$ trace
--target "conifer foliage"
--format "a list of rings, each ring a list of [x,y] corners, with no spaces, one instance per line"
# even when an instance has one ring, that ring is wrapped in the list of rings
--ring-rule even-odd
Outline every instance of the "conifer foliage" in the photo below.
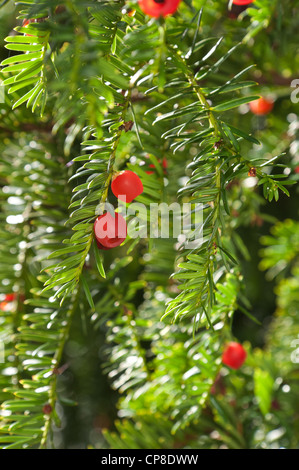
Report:
[[[293,197],[298,176],[295,147],[298,143],[298,125],[285,80],[296,70],[295,16],[292,1],[232,2],[243,7],[232,17],[233,6],[222,1],[176,1],[75,0],[71,2],[28,0],[17,4],[7,23],[0,75],[5,92],[0,108],[1,259],[0,282],[0,340],[4,347],[4,359],[0,364],[0,447],[5,449],[48,448],[63,447],[72,422],[67,407],[81,408],[80,399],[71,389],[77,373],[82,382],[93,384],[94,376],[85,376],[81,369],[87,368],[89,353],[95,348],[98,368],[91,373],[101,377],[114,393],[113,409],[95,436],[88,428],[82,438],[86,446],[120,448],[210,448],[297,447],[298,431],[293,420],[299,405],[296,400],[296,354],[289,350],[296,337],[298,270],[298,224],[291,220],[279,223],[267,208]],[[278,284],[278,313],[265,334],[265,348],[253,350],[250,337],[235,338],[234,316],[259,331],[264,329],[252,308],[244,279],[244,263],[251,263],[244,228],[275,223],[271,236],[264,234],[261,266]],[[151,236],[149,221],[153,203],[201,205],[202,222],[190,221],[193,228],[201,231],[202,243],[190,246],[184,237]],[[105,202],[115,207],[120,200],[128,210],[127,216],[99,213]],[[131,236],[134,219],[130,207],[135,207],[144,204],[138,236]],[[263,73],[264,60],[279,71],[276,75]],[[290,44],[288,51],[282,50],[277,38]],[[108,232],[121,220],[121,228]]]

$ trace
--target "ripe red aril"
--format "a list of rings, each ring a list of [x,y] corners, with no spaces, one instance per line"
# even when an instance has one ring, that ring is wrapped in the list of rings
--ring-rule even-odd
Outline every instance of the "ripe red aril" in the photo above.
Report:
[[[264,115],[269,113],[273,109],[274,103],[272,100],[264,98],[265,97],[261,97],[258,99],[253,101],[249,104],[251,112],[254,114],[259,115]]]
[[[254,2],[254,0],[233,0],[233,2],[232,3],[236,5],[246,5],[250,4]]]
[[[138,175],[132,171],[128,170],[120,172],[113,177],[111,185],[111,189],[114,195],[119,199],[125,202],[129,203],[139,195],[143,192],[143,185]]]
[[[25,27],[26,27],[32,23],[35,23],[39,21],[36,19],[24,19],[22,23],[22,26]]]
[[[125,219],[119,213],[115,213],[113,217],[108,211],[107,213],[100,215],[96,220],[94,224],[94,232],[97,244],[100,249],[110,249],[118,246],[126,239],[127,233],[127,227]]]
[[[7,302],[11,302],[15,300],[17,296],[15,295],[17,294],[12,293],[10,294],[6,294],[5,297],[5,301]]]
[[[245,350],[241,344],[236,342],[230,342],[226,347],[222,355],[222,362],[226,365],[233,369],[238,369],[241,367],[245,360],[247,356],[247,354]]]
[[[6,294],[4,299],[1,303],[0,301],[0,310],[4,311],[8,311],[11,310],[11,303],[17,300],[17,294],[11,293],[10,294]]]
[[[32,23],[36,23],[38,21],[35,19],[24,19],[22,25],[23,27],[27,27],[28,26]],[[30,34],[26,34],[26,36],[31,37],[33,36]]]
[[[98,248],[102,250],[109,250],[110,248],[103,246],[96,238],[96,243]]]
[[[139,5],[142,11],[146,14],[153,17],[157,18],[161,16],[165,17],[165,16],[173,14],[177,10],[180,0],[138,0]]]

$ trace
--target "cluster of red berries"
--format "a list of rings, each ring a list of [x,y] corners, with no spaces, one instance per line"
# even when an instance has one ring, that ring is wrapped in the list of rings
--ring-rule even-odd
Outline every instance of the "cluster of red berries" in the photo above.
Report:
[[[94,231],[98,248],[107,250],[120,245],[125,239],[127,235],[127,227],[125,219],[117,213],[113,216],[108,212],[96,218],[94,226]],[[121,200],[126,202],[130,202],[143,192],[143,186],[141,181],[137,174],[131,171],[126,170],[117,174],[112,180],[111,189],[114,195]],[[181,0],[138,0],[139,5],[143,12],[153,17],[166,16],[175,13]],[[239,369],[245,361],[247,354],[242,345],[236,342],[230,342],[226,347],[222,355],[222,363],[233,369]],[[273,103],[263,98],[250,103],[251,111],[256,114],[267,114],[273,107]],[[232,0],[235,5],[244,5],[252,3],[255,0]],[[167,167],[167,162],[164,158],[162,164],[165,171]],[[149,174],[154,173],[151,171],[145,171]],[[152,164],[148,167],[155,168]]]
[[[118,246],[127,238],[127,227],[126,222],[122,215],[117,212],[113,215],[109,212],[106,213],[99,216],[94,223],[94,232],[97,245],[99,249],[107,250]],[[126,170],[116,174],[112,179],[111,188],[112,192],[119,200],[130,203],[143,192],[143,185],[138,175],[132,171]]]

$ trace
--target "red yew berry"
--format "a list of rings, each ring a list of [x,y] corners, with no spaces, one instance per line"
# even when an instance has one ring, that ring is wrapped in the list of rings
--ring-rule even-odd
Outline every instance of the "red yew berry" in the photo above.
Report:
[[[153,17],[157,18],[161,16],[165,17],[166,16],[175,13],[181,0],[138,0],[139,5],[142,11],[146,14]]]
[[[245,350],[241,344],[236,342],[230,342],[225,349],[222,355],[222,362],[226,365],[233,369],[238,369],[241,367],[245,360],[247,356],[247,354]]]
[[[264,115],[269,113],[273,109],[274,103],[274,102],[269,99],[268,99],[261,97],[258,99],[253,101],[249,104],[251,112],[254,114],[259,115]]]
[[[17,294],[13,293],[9,293],[11,294],[6,294],[4,299],[1,303],[0,301],[0,310],[5,311],[10,311],[11,309],[11,303],[17,300]],[[22,297],[24,297],[23,295]]]
[[[254,2],[254,0],[233,0],[233,2],[232,3],[236,5],[246,5],[250,4]]]
[[[11,302],[15,300],[16,298],[16,294],[12,293],[10,294],[6,294],[5,297],[5,301],[7,302]]]
[[[22,25],[23,27],[27,27],[27,26],[31,24],[29,23],[35,23],[36,21],[36,19],[24,19]],[[27,35],[25,36],[32,37],[32,35],[30,34],[24,34]]]
[[[113,216],[108,212],[97,218],[94,224],[94,231],[97,244],[100,249],[110,249],[118,246],[126,239],[127,233],[127,227],[125,219],[121,215],[116,212]]]
[[[102,250],[109,250],[110,248],[103,246],[96,238],[96,243],[98,248]]]
[[[138,175],[132,171],[126,170],[115,175],[112,181],[111,188],[114,195],[119,199],[125,202],[130,202],[143,192],[143,185]]]
[[[24,19],[22,25],[23,27],[27,27],[29,24],[38,22],[38,20],[36,19]]]

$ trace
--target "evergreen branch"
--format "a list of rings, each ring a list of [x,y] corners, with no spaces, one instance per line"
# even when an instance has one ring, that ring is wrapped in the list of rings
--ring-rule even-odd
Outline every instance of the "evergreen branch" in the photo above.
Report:
[[[88,194],[80,202],[80,206],[70,216],[69,223],[72,223],[80,221],[80,223],[75,225],[76,234],[67,243],[68,247],[66,252],[64,247],[51,254],[51,258],[56,257],[71,252],[75,253],[72,257],[74,262],[65,266],[62,261],[58,269],[56,265],[53,266],[54,272],[51,277],[46,283],[45,290],[51,289],[56,285],[58,280],[62,287],[55,294],[56,298],[62,296],[61,304],[66,297],[74,288],[78,284],[84,265],[87,256],[90,250],[94,236],[92,230],[96,209],[95,205],[86,204],[86,201],[95,190],[97,198],[100,198],[100,205],[104,204],[106,201],[110,184],[114,169],[114,164],[117,150],[123,130],[120,126],[117,131],[113,134],[113,142],[110,148],[105,146],[105,151],[109,150],[109,158],[105,169],[102,174],[95,174],[89,183],[85,184],[86,189],[93,188],[89,190]],[[123,123],[130,101],[130,93],[128,93],[123,104],[121,112],[119,115],[119,121]],[[91,154],[93,164],[98,162],[103,167],[103,160],[96,160],[97,152]],[[94,185],[94,180],[100,175],[100,182],[104,181],[103,186],[98,189],[98,185]],[[100,143],[97,147],[99,156],[101,156],[102,141],[94,141]],[[86,144],[95,144],[92,140]],[[68,263],[72,260],[68,257]],[[87,155],[85,159],[89,159]],[[78,176],[81,173],[77,172]],[[78,237],[82,234],[82,237]]]
[[[15,50],[23,52],[22,54],[10,57],[2,61],[1,65],[6,67],[1,72],[12,72],[16,74],[11,77],[4,80],[3,85],[11,85],[7,93],[14,93],[27,87],[33,85],[29,91],[19,97],[12,107],[14,109],[27,101],[27,107],[31,106],[33,111],[40,105],[40,115],[43,115],[46,103],[46,78],[44,69],[46,65],[46,56],[49,45],[49,33],[37,31],[33,26],[15,28],[17,32],[25,33],[22,35],[10,36],[6,38],[7,43],[6,48],[11,50]]]
[[[49,381],[49,389],[48,394],[49,398],[48,403],[50,405],[50,409],[55,413],[55,406],[57,399],[57,393],[56,389],[57,385],[57,377],[58,371],[64,350],[66,342],[68,339],[73,317],[77,309],[78,304],[79,300],[80,289],[78,288],[73,294],[69,304],[69,308],[65,316],[65,325],[54,357],[52,363],[53,371],[52,376]],[[40,445],[41,448],[45,448],[47,444],[49,433],[51,429],[52,417],[52,413],[46,415],[44,427]]]

